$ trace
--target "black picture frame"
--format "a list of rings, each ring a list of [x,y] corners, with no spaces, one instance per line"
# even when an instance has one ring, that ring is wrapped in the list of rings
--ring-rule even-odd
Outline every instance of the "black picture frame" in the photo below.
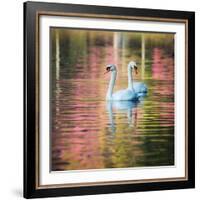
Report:
[[[24,198],[52,197],[76,195],[85,195],[128,192],[159,190],[191,188],[195,188],[195,13],[193,12],[164,10],[144,9],[131,8],[111,7],[86,5],[53,3],[33,2],[25,2],[24,5]],[[36,64],[38,64],[37,49],[37,29],[38,17],[44,13],[47,15],[54,15],[56,13],[72,13],[75,15],[83,14],[84,15],[94,15],[99,16],[104,15],[111,18],[114,16],[120,17],[134,17],[138,18],[142,17],[148,20],[156,20],[161,21],[166,19],[185,20],[188,27],[187,54],[188,72],[187,89],[188,87],[187,98],[188,113],[186,120],[188,124],[187,129],[188,133],[187,154],[188,152],[187,165],[188,166],[187,173],[188,173],[187,180],[168,180],[160,182],[132,183],[123,184],[97,185],[74,187],[59,187],[37,188],[37,172],[38,160],[35,156],[38,154],[37,135],[39,123],[37,117],[39,110],[38,106],[36,104],[37,99],[39,98],[37,89],[38,85]]]

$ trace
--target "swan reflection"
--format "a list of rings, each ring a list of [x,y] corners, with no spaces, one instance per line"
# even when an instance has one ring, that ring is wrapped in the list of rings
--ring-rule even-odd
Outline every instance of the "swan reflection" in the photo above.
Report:
[[[140,101],[107,101],[106,107],[107,109],[109,120],[109,126],[111,129],[112,133],[115,133],[116,127],[115,120],[115,116],[119,114],[126,114],[127,116],[127,122],[126,122],[129,127],[136,126],[137,116],[137,109],[136,109],[139,102]],[[134,112],[134,117],[133,115]]]

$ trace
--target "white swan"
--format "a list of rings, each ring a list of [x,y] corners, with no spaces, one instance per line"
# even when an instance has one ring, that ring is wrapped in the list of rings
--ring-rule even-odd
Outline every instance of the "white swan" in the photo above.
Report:
[[[117,74],[117,70],[115,65],[113,64],[109,64],[106,69],[106,73],[111,72],[111,78],[109,84],[108,90],[107,91],[106,100],[111,100],[111,101],[115,100],[122,101],[134,101],[138,100],[138,96],[137,95],[134,91],[132,87],[122,90],[118,91],[114,93],[113,94],[113,89],[114,87]]]
[[[136,62],[132,61],[130,61],[128,65],[128,88],[134,87],[133,88],[136,94],[137,92],[138,96],[144,95],[146,94],[148,90],[147,91],[147,87],[144,83],[140,82],[132,81],[132,70],[133,68],[136,72],[137,74],[137,66]]]

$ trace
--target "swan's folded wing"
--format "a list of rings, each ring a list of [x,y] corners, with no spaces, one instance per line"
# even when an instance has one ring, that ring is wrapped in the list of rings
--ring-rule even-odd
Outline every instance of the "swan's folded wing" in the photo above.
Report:
[[[133,85],[133,87],[136,93],[147,93],[148,89],[147,91],[147,86],[142,82],[135,82],[134,80]]]

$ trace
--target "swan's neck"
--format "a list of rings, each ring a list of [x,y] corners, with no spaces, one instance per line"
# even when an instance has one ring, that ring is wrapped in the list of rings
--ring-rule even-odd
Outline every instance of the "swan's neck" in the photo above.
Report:
[[[109,86],[107,92],[106,98],[107,100],[111,100],[112,98],[113,89],[115,84],[116,77],[117,73],[116,71],[112,71],[111,74],[111,78],[109,84]]]
[[[128,66],[128,89],[134,90],[133,89],[133,82],[132,71],[132,67],[130,66]]]

